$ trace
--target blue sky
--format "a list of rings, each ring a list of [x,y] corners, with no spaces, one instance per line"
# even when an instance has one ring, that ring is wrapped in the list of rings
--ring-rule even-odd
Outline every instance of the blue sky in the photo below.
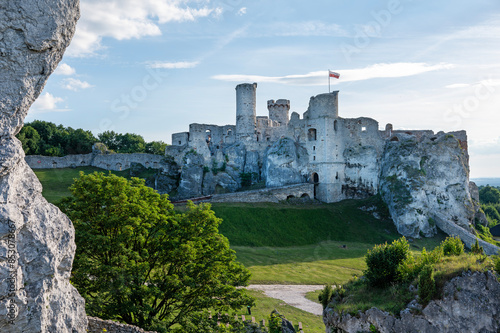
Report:
[[[26,120],[42,119],[67,126],[91,130],[96,134],[106,130],[141,134],[148,140],[162,140],[169,143],[171,134],[187,130],[190,123],[235,124],[235,85],[244,82],[257,82],[257,114],[267,115],[266,100],[285,98],[291,100],[291,110],[302,114],[307,108],[310,97],[328,91],[327,69],[333,70],[341,74],[339,80],[332,80],[332,90],[340,90],[339,115],[348,118],[366,116],[378,120],[380,128],[391,122],[396,129],[468,130],[472,177],[500,177],[500,1],[494,0],[460,1],[393,0],[387,1],[283,0],[81,0],[81,15],[76,34],[58,69],[50,78],[42,94],[33,106]]]

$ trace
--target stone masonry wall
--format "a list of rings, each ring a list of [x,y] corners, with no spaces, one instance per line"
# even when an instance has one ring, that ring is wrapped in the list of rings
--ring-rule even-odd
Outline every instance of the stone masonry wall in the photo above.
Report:
[[[259,190],[213,195],[210,202],[272,202],[276,203],[283,201],[292,196],[298,198],[302,197],[306,195],[310,198],[314,198],[314,184],[305,183],[305,184],[292,185],[276,188],[268,188]]]
[[[62,157],[55,157],[36,155],[29,155],[25,157],[25,160],[32,169],[64,168],[86,166],[93,166],[108,170],[119,171],[130,168],[130,163],[138,163],[147,168],[149,167],[158,169],[164,156],[150,154],[136,153],[131,154],[117,154],[99,155],[91,154],[69,155]]]
[[[99,318],[93,317],[88,317],[88,324],[87,333],[102,333],[103,331],[109,333],[158,333],[153,331],[146,331],[138,327],[130,325],[120,323],[109,320],[104,320]]]

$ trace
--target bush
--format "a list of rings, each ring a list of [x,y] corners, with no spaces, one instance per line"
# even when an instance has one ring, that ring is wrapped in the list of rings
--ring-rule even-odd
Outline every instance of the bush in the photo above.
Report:
[[[418,287],[418,295],[421,302],[428,303],[434,296],[436,291],[436,287],[435,282],[433,275],[433,265],[425,265],[422,269],[419,276]]]
[[[443,254],[446,256],[450,256],[453,255],[457,256],[463,253],[464,251],[464,245],[459,237],[455,237],[448,237],[443,241],[441,245],[443,250]]]
[[[368,250],[365,260],[368,268],[364,273],[369,282],[373,286],[385,286],[396,280],[398,275],[399,266],[411,256],[409,245],[406,239],[403,237],[388,245],[387,243],[380,245],[376,245],[372,250]]]
[[[494,258],[495,264],[494,268],[497,273],[500,274],[500,255],[499,255]]]
[[[471,248],[471,252],[475,254],[483,254],[484,252],[484,251],[483,247],[478,244],[478,242],[477,237],[475,243]]]
[[[332,295],[332,287],[329,285],[325,285],[325,286],[321,292],[318,296],[318,299],[323,306],[323,308],[324,310],[327,306],[329,302]]]

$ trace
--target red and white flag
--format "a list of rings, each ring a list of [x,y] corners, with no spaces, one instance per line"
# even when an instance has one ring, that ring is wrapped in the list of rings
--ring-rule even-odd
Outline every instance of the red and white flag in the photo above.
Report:
[[[340,75],[341,74],[331,71],[329,71],[329,77],[331,77],[339,79]]]

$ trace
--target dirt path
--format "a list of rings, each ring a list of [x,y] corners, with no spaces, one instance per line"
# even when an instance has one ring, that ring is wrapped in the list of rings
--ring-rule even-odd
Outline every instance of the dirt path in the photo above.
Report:
[[[322,305],[311,301],[305,298],[307,292],[323,289],[324,286],[320,285],[249,285],[247,289],[263,291],[265,295],[272,298],[279,299],[292,306],[316,315],[322,315]]]

